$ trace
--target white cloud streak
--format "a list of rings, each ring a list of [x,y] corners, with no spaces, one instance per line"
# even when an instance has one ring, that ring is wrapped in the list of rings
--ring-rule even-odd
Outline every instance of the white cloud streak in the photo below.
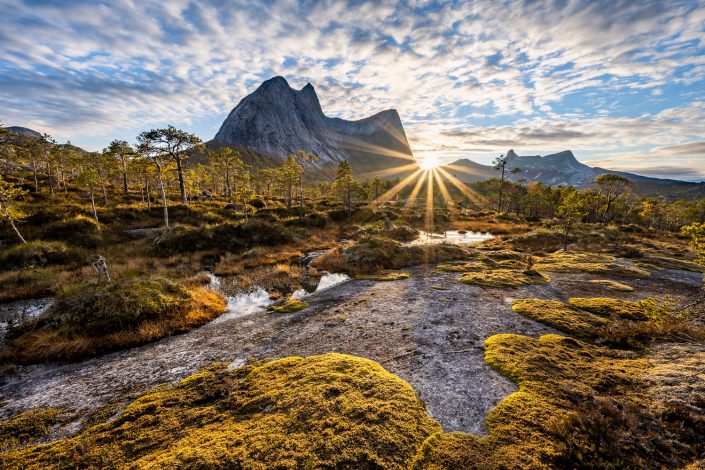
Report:
[[[705,1],[645,1],[443,2],[430,7],[424,1],[379,2],[305,1],[275,1],[262,4],[241,0],[187,1],[117,0],[107,3],[4,0],[0,20],[0,119],[9,124],[24,125],[59,135],[107,136],[116,130],[135,134],[146,127],[170,123],[199,127],[224,114],[263,80],[279,73],[299,87],[310,81],[316,86],[326,114],[356,119],[393,106],[399,110],[414,148],[419,153],[437,152],[444,159],[492,153],[514,146],[524,149],[568,148],[605,155],[636,147],[643,149],[639,155],[659,159],[664,153],[651,150],[705,140],[702,86],[689,97],[679,96],[705,82]],[[654,102],[644,115],[633,116],[624,111],[634,93]],[[584,110],[591,103],[600,110]],[[668,103],[678,94],[676,105]]]

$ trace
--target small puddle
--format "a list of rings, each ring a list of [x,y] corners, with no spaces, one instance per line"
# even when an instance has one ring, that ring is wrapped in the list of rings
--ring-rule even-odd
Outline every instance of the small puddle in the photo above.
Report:
[[[300,299],[331,288],[349,280],[351,278],[347,275],[342,273],[326,273],[321,278],[315,290],[310,293],[303,289],[299,289],[292,294],[292,297]]]
[[[267,291],[259,287],[253,289],[252,291],[244,293],[239,293],[233,296],[224,295],[221,290],[222,284],[221,278],[212,273],[208,273],[210,280],[210,289],[223,295],[227,302],[227,311],[220,316],[214,319],[212,323],[218,323],[232,319],[249,315],[263,310],[273,303]]]
[[[257,287],[249,292],[245,292],[239,293],[233,296],[225,295],[223,291],[221,278],[212,273],[208,273],[210,280],[210,289],[223,295],[227,302],[227,311],[220,316],[214,319],[212,323],[217,323],[253,314],[264,310],[274,302],[267,291],[262,288]],[[331,288],[344,282],[350,279],[348,275],[340,273],[325,273],[321,278],[315,290],[310,293],[303,289],[299,289],[292,294],[292,297],[300,299]]]
[[[404,244],[408,245],[441,244],[472,244],[495,238],[495,236],[488,232],[461,231],[453,230],[438,233],[419,231],[419,238]]]

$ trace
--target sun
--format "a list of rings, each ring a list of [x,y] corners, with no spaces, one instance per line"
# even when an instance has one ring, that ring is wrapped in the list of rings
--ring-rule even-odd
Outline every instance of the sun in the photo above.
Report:
[[[437,157],[433,155],[431,155],[423,157],[423,159],[419,164],[419,165],[421,169],[426,171],[431,170],[439,166],[440,164]]]

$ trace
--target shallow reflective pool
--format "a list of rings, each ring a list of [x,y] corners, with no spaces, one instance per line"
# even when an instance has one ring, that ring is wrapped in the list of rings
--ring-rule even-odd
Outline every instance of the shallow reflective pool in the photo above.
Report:
[[[408,245],[436,244],[446,243],[449,244],[468,244],[477,243],[494,238],[495,236],[488,232],[461,231],[453,230],[438,233],[419,231],[419,237],[412,241],[405,243]]]

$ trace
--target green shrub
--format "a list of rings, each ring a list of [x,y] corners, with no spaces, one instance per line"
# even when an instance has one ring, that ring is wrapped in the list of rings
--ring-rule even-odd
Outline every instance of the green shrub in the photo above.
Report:
[[[102,240],[101,227],[94,219],[81,215],[68,219],[51,223],[45,226],[39,233],[39,238],[46,240],[53,240],[66,242],[78,246],[89,248],[93,248],[99,245]]]
[[[42,266],[54,264],[59,264],[74,261],[81,256],[80,252],[68,246],[64,242],[54,241],[35,240],[24,244],[15,245],[7,249],[0,253],[0,266],[7,268],[23,268],[33,266]]]
[[[8,341],[0,353],[0,360],[33,363],[51,360],[71,360],[90,356],[101,352],[129,347],[166,336],[173,333],[186,331],[207,322],[224,311],[225,304],[222,298],[202,288],[188,289],[172,281],[157,277],[124,277],[104,286],[81,285],[65,290],[48,310],[37,318],[8,331]]]
[[[68,333],[75,333],[96,336],[104,335],[113,332],[133,329],[143,322],[161,319],[169,315],[177,315],[189,308],[191,298],[188,290],[176,283],[166,279],[156,277],[146,278],[135,277],[121,279],[106,286],[82,285],[59,295],[54,304],[39,320],[37,326],[41,328],[45,325],[57,330],[66,329]]]
[[[302,217],[292,218],[287,220],[284,224],[287,226],[309,227],[316,228],[324,228],[330,224],[331,220],[326,213],[320,212],[312,212]]]
[[[262,209],[267,207],[267,206],[266,202],[262,199],[256,198],[252,198],[248,203],[248,204],[256,209]]]
[[[535,252],[553,252],[563,247],[564,243],[564,235],[558,230],[540,228],[527,233],[516,236],[509,241],[516,248],[524,249],[529,249]]]
[[[216,249],[222,251],[238,252],[257,246],[274,246],[290,242],[293,238],[289,231],[279,223],[268,222],[260,219],[251,219],[236,224],[228,223],[207,227],[199,228],[178,226],[160,235],[154,242],[154,249],[159,254],[169,254],[201,250]]]

